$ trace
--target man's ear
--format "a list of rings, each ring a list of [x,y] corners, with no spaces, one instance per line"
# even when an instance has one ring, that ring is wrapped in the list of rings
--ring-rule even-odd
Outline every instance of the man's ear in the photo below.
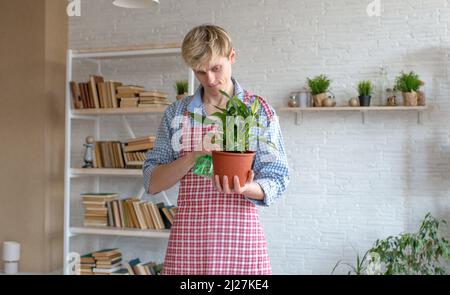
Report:
[[[229,56],[230,63],[233,64],[235,63],[235,57],[236,55],[235,50],[236,49],[232,48]]]

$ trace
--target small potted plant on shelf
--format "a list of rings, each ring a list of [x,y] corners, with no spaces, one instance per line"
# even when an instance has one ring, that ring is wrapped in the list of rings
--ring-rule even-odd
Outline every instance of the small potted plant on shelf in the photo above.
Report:
[[[221,128],[212,132],[211,143],[221,148],[221,150],[212,150],[212,157],[206,156],[198,158],[193,173],[205,176],[219,175],[222,186],[223,176],[227,176],[229,181],[229,188],[234,189],[233,177],[238,176],[241,187],[245,185],[255,157],[256,151],[251,149],[255,147],[255,140],[269,144],[271,147],[276,149],[275,145],[260,135],[257,137],[251,132],[252,128],[256,127],[264,130],[265,127],[259,122],[259,114],[260,104],[257,98],[249,107],[236,96],[229,96],[225,91],[220,91],[222,95],[227,97],[228,101],[225,109],[215,106],[219,111],[207,118],[195,113],[188,114],[197,121],[203,124],[219,124]]]
[[[405,106],[417,106],[418,102],[418,95],[417,90],[421,87],[421,82],[418,75],[412,71],[410,73],[406,73],[402,72],[400,74],[396,79],[395,89],[401,91],[403,98]]]
[[[313,78],[314,79],[307,78],[307,82],[310,89],[313,97],[313,103],[315,107],[320,107],[323,105],[323,101],[327,99],[328,98],[327,94],[331,81],[324,75],[320,75]]]
[[[357,86],[359,95],[359,100],[360,106],[370,106],[371,96],[373,92],[373,86],[371,82],[369,81],[360,81]]]
[[[179,100],[187,96],[188,94],[188,81],[184,80],[180,80],[182,81],[176,81],[175,86],[175,87],[177,94],[176,99]]]

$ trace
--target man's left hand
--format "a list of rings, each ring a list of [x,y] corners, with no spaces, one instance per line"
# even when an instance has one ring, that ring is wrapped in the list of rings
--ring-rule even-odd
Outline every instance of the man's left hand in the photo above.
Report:
[[[222,186],[221,184],[219,175],[215,175],[213,182],[214,185],[219,192],[229,194],[245,194],[245,193],[249,186],[253,181],[254,177],[254,172],[252,169],[249,173],[248,179],[246,183],[241,188],[238,176],[234,176],[232,181],[233,181],[234,186],[232,190],[229,185],[229,180],[227,176],[223,177]]]

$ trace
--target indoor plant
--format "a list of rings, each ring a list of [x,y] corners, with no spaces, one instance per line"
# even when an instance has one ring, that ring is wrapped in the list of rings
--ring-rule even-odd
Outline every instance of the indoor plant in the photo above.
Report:
[[[212,166],[214,171],[212,175],[208,173],[195,173],[207,176],[219,175],[222,186],[223,176],[227,176],[230,189],[234,188],[233,178],[235,175],[239,177],[240,186],[244,186],[248,178],[256,152],[252,148],[256,146],[254,140],[258,140],[266,143],[276,149],[275,145],[260,135],[256,136],[250,131],[255,127],[263,129],[265,128],[259,121],[259,114],[260,104],[257,98],[249,107],[236,96],[229,96],[225,91],[220,91],[222,95],[226,96],[228,100],[226,108],[222,108],[215,106],[219,111],[212,114],[211,117],[206,118],[196,113],[189,113],[191,117],[203,124],[219,124],[219,130],[214,131],[211,142],[222,149],[212,151]],[[198,158],[193,171],[211,171],[203,168],[208,165],[208,156]]]
[[[404,106],[417,106],[418,102],[418,95],[416,91],[420,88],[421,82],[418,75],[412,71],[408,73],[401,72],[399,76],[396,78],[395,89],[401,91],[404,101]]]
[[[401,234],[395,237],[391,236],[383,240],[377,240],[372,248],[368,250],[361,260],[357,256],[357,264],[355,266],[339,261],[334,268],[333,271],[340,265],[346,265],[350,267],[349,274],[353,273],[358,274],[378,274],[393,275],[397,274],[410,275],[420,275],[443,274],[447,273],[442,265],[450,260],[450,245],[446,239],[442,235],[442,226],[446,224],[445,220],[437,220],[428,213],[422,222],[419,231],[415,233],[407,233]]]
[[[183,98],[188,95],[188,81],[184,80],[179,80],[181,81],[176,81],[175,86],[176,91],[177,93],[177,97],[176,95],[177,100],[179,100]]]
[[[373,86],[371,82],[369,81],[360,81],[357,86],[359,95],[359,100],[360,106],[370,106],[371,94],[372,96],[373,90]]]
[[[307,82],[312,94],[313,98],[314,106],[317,107],[321,107],[322,105],[322,101],[328,98],[327,95],[328,89],[330,85],[331,81],[324,75],[320,75],[313,78],[314,79],[307,78]]]

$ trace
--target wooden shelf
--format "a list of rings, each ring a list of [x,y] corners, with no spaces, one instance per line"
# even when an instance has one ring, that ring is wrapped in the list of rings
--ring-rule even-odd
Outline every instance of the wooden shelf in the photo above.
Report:
[[[423,110],[427,109],[427,106],[417,106],[413,107],[405,106],[372,106],[368,107],[314,107],[298,108],[288,107],[280,108],[280,112],[290,112],[317,111],[400,111],[419,110]]]
[[[71,110],[72,118],[87,116],[93,116],[116,115],[139,114],[165,113],[164,112],[168,107],[149,107],[145,108],[120,108],[98,109],[87,109]]]
[[[157,238],[162,238],[164,239],[169,238],[170,230],[146,230],[130,228],[121,228],[99,227],[71,227],[70,230],[72,235],[95,235],[118,236],[134,237]]]
[[[422,112],[426,110],[429,106],[380,106],[360,107],[356,107],[343,106],[339,107],[303,107],[305,108],[297,107],[284,107],[279,109],[279,112],[288,112],[295,113],[295,124],[300,126],[303,121],[303,112],[332,112],[347,111],[360,112],[362,115],[362,122],[364,125],[366,121],[365,114],[371,111],[416,111],[418,116],[418,123],[422,125]]]
[[[138,46],[120,47],[105,48],[83,49],[72,49],[72,57],[76,59],[95,59],[121,57],[141,56],[162,55],[171,55],[175,54],[178,55],[181,53],[181,45],[177,43],[171,43],[167,44],[147,45]]]
[[[74,176],[133,176],[142,177],[143,173],[141,169],[120,169],[100,168],[71,168],[71,175]]]

